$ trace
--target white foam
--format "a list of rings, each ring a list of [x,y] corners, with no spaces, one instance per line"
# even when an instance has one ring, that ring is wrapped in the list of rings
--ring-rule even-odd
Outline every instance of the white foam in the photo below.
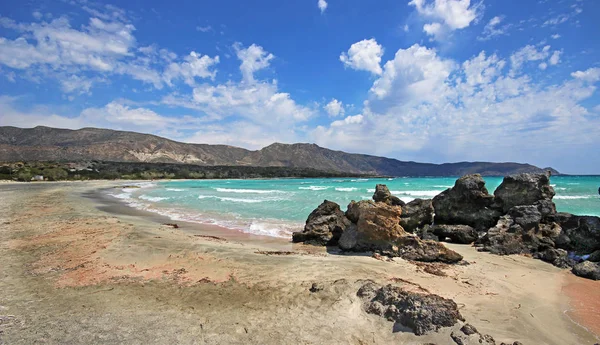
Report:
[[[269,200],[257,199],[247,199],[235,198],[223,197],[218,198],[223,201],[239,202],[244,203],[258,203],[266,201],[270,201]]]
[[[263,190],[243,189],[239,189],[219,188],[215,188],[215,190],[219,192],[230,193],[240,193],[247,194],[245,193],[258,194],[265,194],[280,193],[284,193],[283,191],[275,190]]]
[[[145,195],[141,195],[140,197],[139,195],[139,199],[145,200],[153,202],[159,202],[161,201],[171,199],[168,197],[154,197]]]
[[[185,191],[185,189],[173,188],[166,188],[167,191],[171,191],[180,192]]]
[[[448,185],[435,185],[432,187],[437,188],[451,188],[454,186]]]
[[[432,197],[436,196],[442,192],[443,191],[435,190],[428,190],[426,191],[392,191],[390,192],[394,195],[399,195],[420,196],[427,196]]]
[[[353,179],[350,181],[354,182],[358,182],[369,181],[369,179]]]
[[[295,226],[295,227],[289,224],[276,223],[272,223],[260,221],[252,221],[248,228],[242,230],[252,234],[266,236],[284,238],[289,238],[294,230],[301,230],[301,225]]]
[[[569,199],[567,200],[574,199],[589,199],[597,197],[592,195],[578,196],[572,196],[564,195],[566,196],[560,195],[558,195],[553,198],[555,199]]]
[[[358,190],[358,188],[352,187],[338,187],[334,189],[337,191],[346,192],[350,192]]]
[[[327,186],[310,186],[308,187],[298,187],[299,189],[306,190],[311,190],[316,191],[325,190],[331,187]]]

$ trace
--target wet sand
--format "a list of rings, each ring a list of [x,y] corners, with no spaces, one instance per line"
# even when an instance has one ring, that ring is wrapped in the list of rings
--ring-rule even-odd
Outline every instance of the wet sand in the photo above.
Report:
[[[584,281],[548,264],[520,256],[501,257],[479,252],[470,246],[448,245],[464,256],[469,265],[441,266],[446,276],[432,275],[421,265],[399,259],[384,261],[365,255],[343,255],[320,248],[293,244],[285,240],[250,235],[217,227],[178,222],[178,230],[161,224],[174,222],[164,217],[132,209],[99,195],[97,189],[114,187],[115,182],[85,182],[0,185],[3,212],[0,217],[0,344],[99,344],[116,343],[139,344],[280,344],[285,343],[318,344],[346,343],[351,344],[447,344],[452,327],[422,336],[394,330],[393,323],[363,311],[356,292],[366,278],[385,285],[405,281],[457,302],[465,319],[481,332],[492,335],[497,343],[519,341],[525,344],[596,344],[599,282]],[[312,293],[308,289],[316,282],[323,285],[323,291]]]

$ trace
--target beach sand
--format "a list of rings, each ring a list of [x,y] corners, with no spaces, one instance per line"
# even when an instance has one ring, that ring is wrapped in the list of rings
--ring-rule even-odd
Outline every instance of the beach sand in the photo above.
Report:
[[[392,322],[364,312],[356,293],[366,278],[381,284],[395,284],[402,281],[456,301],[464,318],[482,333],[492,334],[497,343],[519,341],[525,344],[593,344],[599,341],[594,333],[600,334],[599,300],[600,282],[585,280],[548,264],[522,256],[498,256],[478,252],[471,246],[447,245],[463,255],[468,265],[439,266],[446,276],[436,275],[426,266],[399,259],[379,260],[368,255],[341,255],[323,248],[292,244],[285,240],[250,235],[212,226],[177,222],[180,228],[176,229],[161,224],[171,222],[167,218],[131,209],[99,194],[98,189],[116,186],[117,182],[86,182],[77,183],[4,184],[0,186],[0,292],[0,344],[389,344],[447,344],[452,327],[422,336],[396,330]],[[313,283],[322,284],[324,290],[314,293],[308,291]]]

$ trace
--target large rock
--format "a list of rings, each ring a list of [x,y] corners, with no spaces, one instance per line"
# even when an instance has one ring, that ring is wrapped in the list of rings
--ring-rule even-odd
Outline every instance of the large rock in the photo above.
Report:
[[[572,272],[576,275],[585,278],[595,280],[600,280],[600,264],[588,261],[584,261],[574,266]]]
[[[557,267],[562,268],[569,268],[574,266],[578,263],[574,259],[570,258],[567,251],[562,249],[556,249],[552,248],[541,252],[535,253],[534,257],[550,263]]]
[[[589,254],[600,249],[600,217],[590,216],[577,216],[567,213],[557,213],[548,219],[561,225],[564,238],[556,245],[567,250],[574,251],[580,255]]]
[[[406,204],[402,208],[402,214],[400,222],[401,226],[407,231],[412,233],[422,228],[426,225],[432,224],[434,219],[434,209],[431,199],[415,199]]]
[[[405,236],[396,242],[397,246],[394,250],[393,254],[397,255],[406,260],[409,260],[425,262],[441,262],[451,264],[461,261],[463,258],[460,254],[446,247],[442,243],[430,240],[423,240],[416,236],[412,235]]]
[[[457,243],[464,244],[468,244],[472,243],[478,239],[478,234],[476,230],[472,227],[467,225],[446,225],[442,224],[440,225],[434,225],[431,230],[434,235],[443,240],[449,238],[452,242]]]
[[[540,174],[524,173],[505,177],[501,184],[494,193],[498,207],[505,213],[515,206],[528,205],[533,205],[538,202],[552,200],[555,194],[554,190],[550,184],[550,173]]]
[[[542,216],[537,206],[531,205],[526,206],[516,206],[510,209],[508,213],[513,219],[515,223],[519,225],[526,231],[539,226],[542,219]]]
[[[345,250],[364,251],[376,250],[385,251],[389,251],[397,243],[399,239],[408,235],[400,225],[400,217],[403,210],[398,206],[392,206],[381,202],[375,203],[371,201],[364,200],[357,202],[352,202],[348,208],[348,218],[357,224],[343,233],[339,242],[340,248]]]
[[[361,287],[357,293],[360,298],[364,300],[364,308],[366,312],[384,317],[391,321],[397,322],[404,326],[409,328],[417,335],[422,335],[427,333],[436,331],[443,327],[450,327],[456,324],[459,320],[464,322],[464,320],[458,309],[457,304],[453,301],[434,294],[419,293],[405,290],[400,287],[389,285],[381,287],[372,282],[368,282]]]
[[[487,233],[477,242],[483,246],[482,250],[490,252],[499,255],[522,254],[530,254],[539,250],[542,243],[534,234],[534,230],[525,231],[522,226],[516,223],[512,217],[505,215],[500,218],[495,226],[489,229]],[[553,247],[552,244],[547,247]]]
[[[403,206],[406,204],[402,200],[397,197],[393,196],[386,185],[382,184],[377,184],[373,197],[372,197],[375,202],[380,202],[395,206]]]
[[[317,207],[308,217],[303,231],[293,233],[292,238],[293,242],[303,242],[307,244],[318,245],[336,245],[344,230],[351,224],[339,207],[339,205],[326,199],[322,204]]]
[[[494,196],[489,194],[486,188],[483,178],[478,173],[461,177],[456,182],[454,187],[445,191],[433,198],[433,204],[435,211],[435,224],[466,225],[471,226],[478,230],[486,230],[495,225],[501,213],[492,208],[494,201]]]

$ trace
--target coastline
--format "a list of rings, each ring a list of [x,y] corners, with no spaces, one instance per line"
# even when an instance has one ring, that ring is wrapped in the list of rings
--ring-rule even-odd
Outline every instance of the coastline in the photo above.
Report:
[[[324,339],[340,343],[392,343],[421,344],[429,342],[445,343],[450,329],[418,337],[411,333],[393,332],[392,323],[363,312],[356,297],[357,282],[366,278],[385,284],[404,279],[458,303],[465,318],[482,332],[492,334],[498,341],[520,341],[524,344],[594,344],[598,338],[570,320],[565,311],[574,308],[574,313],[590,302],[590,296],[572,283],[584,280],[548,264],[522,256],[498,256],[478,252],[471,246],[447,245],[464,256],[469,265],[444,268],[446,276],[431,275],[413,263],[399,259],[381,261],[366,255],[340,255],[323,249],[207,225],[177,221],[179,230],[162,225],[170,220],[166,217],[128,207],[117,200],[103,200],[95,194],[101,189],[132,181],[104,181],[73,184],[42,184],[0,187],[0,193],[9,211],[0,216],[0,256],[6,264],[0,271],[0,288],[7,292],[0,304],[0,315],[10,314],[15,318],[0,338],[11,344],[32,343],[34,339],[44,339],[52,343],[144,342],[149,344],[174,342],[227,343],[322,343]],[[592,331],[595,318],[573,318]],[[307,291],[314,282],[324,284],[324,290],[316,295]]]

